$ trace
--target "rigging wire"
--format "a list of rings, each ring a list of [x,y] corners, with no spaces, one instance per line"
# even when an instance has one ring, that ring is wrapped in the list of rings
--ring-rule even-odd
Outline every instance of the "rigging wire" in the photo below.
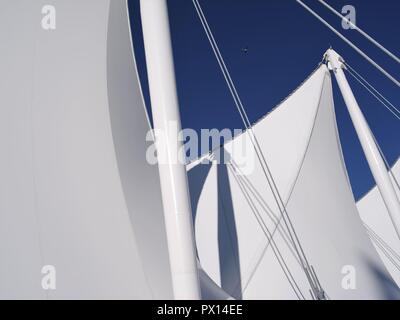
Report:
[[[365,223],[363,223],[364,227],[380,242],[393,257],[395,259],[400,263],[400,256],[389,244],[385,242],[383,238],[382,238],[370,227]]]
[[[338,31],[331,25],[313,10],[308,6],[300,0],[296,0],[297,4],[298,3],[321,22],[333,32],[350,46],[365,59],[383,74],[396,85],[400,88],[400,83],[398,80],[382,67],[378,64],[371,58],[347,38]]]
[[[371,132],[376,145],[380,154],[384,161],[386,167],[389,173],[393,180],[395,185],[393,186],[397,187],[397,188],[400,193],[400,184],[397,178],[394,174],[387,159],[377,140],[374,134]]]
[[[400,120],[400,116],[395,113],[387,104],[364,83],[358,78],[357,77],[352,71],[348,70],[346,71],[358,82],[374,97],[390,112],[399,120]]]
[[[360,49],[338,31],[331,25],[308,6],[300,0],[295,1],[315,17],[350,46],[363,57],[382,73],[389,79],[398,86],[400,86],[400,82],[395,78]],[[354,78],[384,106],[400,121],[400,110],[397,108],[387,99],[371,84],[353,68],[344,61],[345,66],[348,67],[347,72]],[[355,25],[322,0],[318,0],[320,2],[337,15],[349,22],[351,26],[352,26],[365,37],[398,62],[400,62],[400,59]],[[395,183],[400,191],[400,184],[399,182],[392,172],[390,166],[374,136],[375,142]]]
[[[290,237],[287,230],[283,228],[281,223],[282,219],[282,216],[276,216],[272,209],[270,209],[266,201],[251,182],[241,171],[238,165],[231,158],[232,173],[239,176],[243,184],[249,191],[253,196],[262,209],[270,219],[273,224],[275,225],[274,230],[271,232],[273,236],[278,232],[289,248],[299,264],[301,265],[301,263],[293,249]]]
[[[400,110],[397,106],[396,108],[393,103],[392,103],[386,98],[370,83],[358,72],[351,66],[346,62],[344,61],[345,66],[349,68],[352,71],[362,80],[376,93],[386,102],[399,114],[400,114]]]
[[[346,21],[351,27],[362,35],[368,40],[375,45],[390,57],[396,61],[398,63],[400,63],[400,58],[398,57],[373,38],[368,34],[361,29],[356,25],[349,19],[344,16],[323,0],[317,0],[337,16]]]
[[[234,173],[235,169],[233,169],[229,166],[231,173],[233,170],[233,175],[240,188],[256,219],[264,234],[268,240],[267,248],[270,244],[274,254],[289,283],[296,295],[298,299],[306,300],[301,290],[293,276],[278,247],[274,239],[274,234],[272,234],[265,222],[261,214],[254,203],[239,177]],[[249,280],[243,289],[244,290],[249,286]],[[274,232],[277,230],[275,228]],[[256,272],[254,270],[252,273]]]
[[[390,166],[387,159],[384,154],[379,144],[377,144],[378,148],[379,151],[381,155],[384,160],[384,161],[389,173],[393,180],[399,192],[400,192],[400,185],[399,181],[395,175],[394,174],[391,167]],[[376,142],[376,139],[375,140]]]
[[[344,62],[345,66],[349,69],[345,70],[356,80],[367,90],[384,106],[399,120],[400,120],[400,109],[393,104],[369,82],[358,72],[346,62]]]
[[[384,106],[400,121],[400,116],[393,111],[383,100],[384,100],[388,103],[400,114],[399,110],[388,100],[376,89],[364,78],[346,63],[345,64],[346,66],[351,68],[346,70],[352,77],[356,80],[373,96]],[[388,171],[394,182],[394,186],[400,191],[400,182],[394,174],[388,160],[387,159],[373,132],[371,130],[371,133],[379,152],[383,160]],[[363,79],[367,84],[363,83],[363,81],[358,78],[357,75]],[[376,94],[373,92],[375,90]],[[370,86],[370,88],[367,87]]]
[[[346,62],[344,62],[345,66],[347,67],[346,71],[358,82],[372,95],[384,106],[385,106],[387,110],[399,120],[400,120],[400,110],[397,108],[386,98],[371,84],[360,74]],[[400,192],[400,184],[397,178],[392,171],[391,167],[377,140],[372,131],[371,133],[376,145],[384,161],[385,165],[397,188]]]
[[[253,140],[255,137],[254,133],[251,127],[251,124],[249,120],[245,111],[239,95],[238,94],[235,86],[221,54],[218,46],[213,35],[203,12],[200,5],[197,0],[192,0],[208,38],[216,57],[225,78],[233,98],[236,106],[241,117],[242,121],[247,129],[252,133],[250,136],[255,149],[256,149],[255,142]],[[258,157],[259,155],[258,150],[255,150]],[[260,164],[263,161],[259,158]]]
[[[378,235],[367,225],[364,222],[364,226],[366,229],[367,233],[372,240],[393,265],[396,269],[400,271],[400,266],[398,262],[399,260],[400,262],[399,257],[395,251]]]
[[[296,232],[287,211],[274,179],[268,165],[257,138],[253,130],[242,102],[230,75],[229,71],[221,54],[203,11],[198,0],[192,0],[194,6],[201,22],[208,39],[213,50],[232,96],[243,123],[246,128],[258,159],[278,207],[280,211],[294,247],[301,261],[305,274],[316,297],[320,299],[324,299],[324,292],[319,290],[319,286],[314,280],[310,265],[302,247]]]
[[[286,240],[284,229],[282,233],[280,229],[282,216],[279,217],[278,221],[271,219],[274,226],[272,231],[269,230],[263,218],[251,196],[250,193],[254,196],[264,212],[268,210],[264,207],[267,205],[250,181],[241,173],[239,168],[232,158],[228,167],[239,186],[251,209],[256,217],[256,219],[268,240],[267,246],[264,249],[259,261],[255,267],[251,272],[250,275],[243,288],[243,292],[245,291],[254,275],[261,260],[270,245],[274,251],[274,245],[283,261],[284,266],[286,266],[288,272],[292,278],[296,287],[304,300],[305,298],[290,271],[274,239],[274,235],[278,232],[288,247],[297,263],[301,266],[301,263],[292,248],[291,243]],[[311,265],[311,274],[321,293],[323,289],[320,283],[313,267]],[[310,289],[310,294],[313,299],[320,298],[315,296],[314,292]],[[328,295],[324,291],[324,297],[329,300]],[[263,228],[267,229],[265,232]],[[281,266],[283,270],[282,264]]]
[[[344,64],[350,69],[345,70],[368,91],[372,95],[394,115],[399,121],[400,119],[400,111],[363,77],[356,71],[346,63]],[[390,165],[375,136],[371,130],[372,136],[376,145],[381,156],[384,161],[387,170],[388,170],[389,174],[392,178],[394,183],[394,187],[400,191],[400,183],[398,179],[394,174]],[[389,107],[392,106],[399,114],[397,114]],[[391,105],[389,106],[384,102],[384,101]],[[361,79],[357,78],[360,77]]]
[[[383,245],[378,239],[374,238],[374,235],[370,233],[367,230],[367,233],[371,239],[373,243],[377,246],[386,257],[398,271],[400,271],[400,267],[399,265],[394,259]]]

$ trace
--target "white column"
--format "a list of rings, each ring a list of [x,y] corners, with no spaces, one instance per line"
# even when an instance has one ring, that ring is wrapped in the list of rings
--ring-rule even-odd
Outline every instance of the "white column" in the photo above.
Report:
[[[373,175],[381,195],[383,199],[399,238],[400,238],[400,202],[398,198],[393,184],[374,138],[367,122],[360,108],[348,83],[345,75],[343,71],[345,67],[343,63],[344,61],[334,50],[329,49],[326,54],[329,68],[334,72],[335,76],[349,112],[354,126]]]
[[[167,4],[165,0],[141,0],[140,2],[147,68],[150,91],[154,129],[163,134],[162,139],[156,139],[157,153],[159,161],[159,170],[169,252],[174,294],[175,299],[201,299],[198,273],[190,200],[189,195],[187,177],[185,165],[177,160],[182,156],[182,143],[178,138],[178,133],[181,129],[181,125],[175,77]]]

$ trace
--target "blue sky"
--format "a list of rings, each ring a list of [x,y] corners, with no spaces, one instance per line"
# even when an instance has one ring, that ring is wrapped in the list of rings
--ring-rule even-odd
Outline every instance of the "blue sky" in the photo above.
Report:
[[[396,106],[400,105],[400,90],[334,34],[308,13],[293,0],[199,0],[247,110],[251,122],[254,122],[267,113],[303,81],[314,69],[321,60],[324,52],[331,46],[343,56],[347,62],[359,71]],[[192,4],[192,0],[168,0],[179,99],[183,127],[199,130],[203,128],[244,128]],[[363,0],[342,1],[338,0],[325,0],[339,11],[344,5],[351,4],[356,8],[358,26],[363,29],[395,54],[400,56],[400,0],[367,1]],[[372,187],[374,183],[337,85],[334,80],[335,104],[340,135],[346,163],[355,196],[359,198]],[[394,163],[400,155],[400,122],[349,76],[350,84],[371,127],[390,164]],[[315,0],[304,1],[400,80],[400,66],[388,57],[353,30],[341,29],[341,21]],[[148,92],[139,9],[139,0],[129,0],[135,50],[146,102],[150,105]],[[248,54],[242,52],[243,47],[248,47]]]

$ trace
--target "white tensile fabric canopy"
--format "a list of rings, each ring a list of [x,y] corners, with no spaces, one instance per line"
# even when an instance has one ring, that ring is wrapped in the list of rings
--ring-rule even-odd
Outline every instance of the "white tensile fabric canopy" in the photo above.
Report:
[[[384,299],[398,297],[398,290],[375,250],[363,226],[352,194],[343,159],[337,130],[332,93],[331,77],[325,65],[321,65],[303,85],[269,115],[254,125],[253,129],[272,173],[309,264],[313,267],[320,283],[329,299]],[[213,153],[190,164],[188,170],[194,216],[197,248],[201,265],[212,279],[235,298],[256,299],[282,299],[311,298],[309,283],[294,249],[288,232],[258,161],[251,147],[247,149],[246,160],[253,162],[243,166],[243,157],[239,158],[237,151],[248,133],[243,133]],[[215,154],[224,154],[225,164],[216,164]]]
[[[359,201],[358,200],[357,206],[366,228],[380,256],[391,275],[400,288],[400,243],[389,214],[377,187],[375,187]],[[398,183],[400,180],[400,160],[398,160],[392,169],[392,181],[396,188],[400,200],[400,187]]]
[[[56,9],[57,24],[55,30],[43,30],[41,26],[41,9],[48,2],[27,0],[11,0],[0,2],[0,37],[3,42],[0,61],[0,144],[1,148],[0,169],[0,298],[55,299],[110,299],[147,298],[168,299],[173,298],[157,166],[149,166],[146,161],[146,135],[149,129],[132,49],[126,0],[59,1],[49,1]],[[45,264],[56,267],[56,290],[43,290],[41,283],[44,274],[40,272]]]
[[[0,298],[51,299],[169,299],[173,297],[157,168],[146,163],[146,137],[149,127],[132,48],[126,0],[88,0],[79,3],[79,9],[73,1],[51,0],[58,13],[56,30],[44,30],[41,26],[41,8],[49,3],[39,0],[10,0],[0,2],[0,38],[5,39],[0,61],[0,148]],[[325,66],[321,66],[304,84],[275,111],[254,126],[306,254],[329,298],[392,298],[396,294],[391,280],[362,227],[348,183],[338,141],[333,108],[330,78]],[[191,165],[189,171],[199,256],[204,271],[200,270],[203,298],[229,298],[212,281],[216,282],[231,295],[238,298],[296,298],[250,207],[252,203],[262,214],[267,227],[272,231],[280,217],[256,159],[253,172],[245,176],[235,174],[234,160],[243,161],[232,147],[243,135],[225,145],[225,152],[232,157],[230,165]],[[291,247],[287,232],[281,223],[274,235],[275,242],[302,293],[308,297],[308,284]],[[342,289],[343,265],[354,266],[357,273],[356,290]],[[56,290],[44,290],[42,267],[54,265],[56,272]],[[252,168],[243,166],[235,172]]]

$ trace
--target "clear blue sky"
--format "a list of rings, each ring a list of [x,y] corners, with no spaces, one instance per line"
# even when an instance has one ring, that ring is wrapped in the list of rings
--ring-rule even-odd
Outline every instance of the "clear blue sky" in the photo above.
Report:
[[[396,105],[400,105],[400,89],[377,71],[346,44],[302,8],[293,0],[199,0],[203,8],[252,122],[257,120],[268,112],[302,82],[321,61],[323,53],[331,46],[359,71],[391,101]],[[174,51],[178,90],[183,127],[199,130],[203,128],[243,128],[241,122],[193,6],[191,0],[168,0]],[[339,10],[346,4],[355,5],[357,12],[357,24],[398,56],[400,55],[400,0],[367,1],[363,0],[342,1],[338,0],[325,0]],[[336,83],[334,82],[335,101],[338,125],[345,158],[354,193],[357,199],[366,193],[374,183]],[[366,117],[390,164],[394,163],[400,155],[400,121],[395,118],[357,83],[349,78],[355,94]],[[378,50],[353,30],[343,30],[339,19],[322,6],[317,0],[303,0],[308,4],[400,80],[400,66]],[[146,101],[150,106],[148,93],[139,10],[139,0],[129,0],[135,49]],[[248,47],[248,54],[242,52],[242,47]]]

